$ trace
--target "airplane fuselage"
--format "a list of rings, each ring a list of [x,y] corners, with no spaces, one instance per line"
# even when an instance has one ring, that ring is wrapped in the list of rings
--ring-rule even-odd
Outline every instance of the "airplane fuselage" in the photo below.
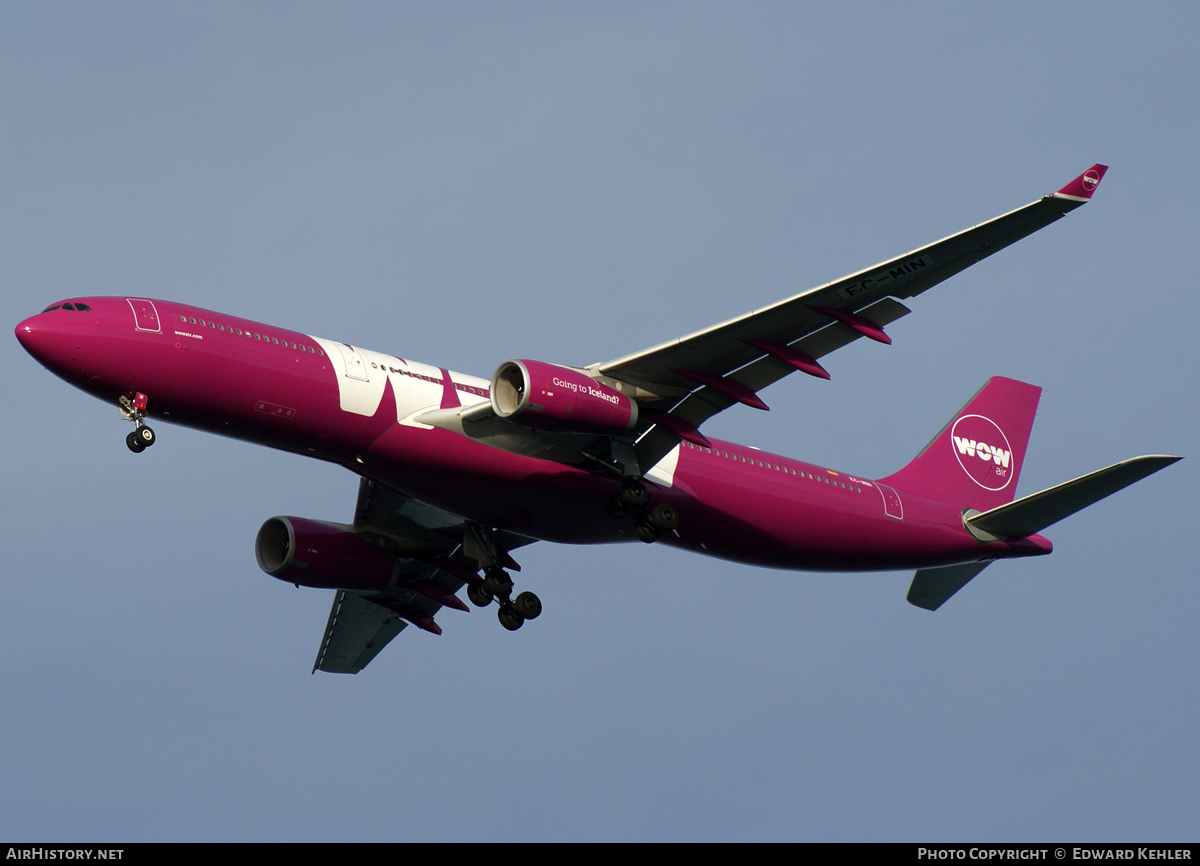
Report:
[[[25,348],[55,374],[107,403],[145,393],[151,417],[336,463],[413,498],[478,523],[549,541],[582,544],[634,541],[631,521],[614,519],[605,510],[604,497],[618,488],[616,479],[602,469],[513,453],[416,419],[433,409],[451,409],[489,402],[490,380],[174,302],[112,297],[72,299],[69,310],[60,304],[19,324],[15,332]],[[678,528],[663,535],[662,542],[704,554],[773,568],[844,571],[934,567],[953,563],[1049,553],[1050,543],[1039,536],[983,544],[964,528],[961,503],[922,496],[875,481],[727,442],[710,440],[711,448],[684,440],[645,475],[655,501],[673,504],[681,518]]]

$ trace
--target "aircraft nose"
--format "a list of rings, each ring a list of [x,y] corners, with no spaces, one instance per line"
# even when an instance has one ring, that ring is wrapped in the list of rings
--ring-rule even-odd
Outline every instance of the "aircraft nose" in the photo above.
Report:
[[[21,322],[16,326],[15,335],[25,350],[36,357],[38,348],[44,341],[44,334],[38,323],[38,316],[33,316]]]
[[[62,342],[60,332],[47,321],[44,313],[27,318],[18,324],[15,330],[16,337],[26,351],[45,366],[54,369],[56,357],[62,353],[63,346],[57,345]]]

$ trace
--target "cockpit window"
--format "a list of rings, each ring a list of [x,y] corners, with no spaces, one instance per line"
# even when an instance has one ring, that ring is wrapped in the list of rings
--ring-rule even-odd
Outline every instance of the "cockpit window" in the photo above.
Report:
[[[62,304],[62,309],[67,310],[74,311],[75,309],[74,304],[69,303]]]
[[[42,312],[48,312],[59,308],[61,305],[57,304],[56,305],[52,305],[43,310]]]
[[[87,305],[82,303],[76,302],[75,305],[75,309],[78,311],[91,311],[91,308]]]

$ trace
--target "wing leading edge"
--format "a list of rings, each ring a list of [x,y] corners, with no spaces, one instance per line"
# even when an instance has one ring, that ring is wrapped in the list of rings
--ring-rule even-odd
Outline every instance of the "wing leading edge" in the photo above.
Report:
[[[985,258],[1052,223],[1088,201],[1108,168],[1097,163],[1065,186],[1025,206],[928,245],[763,308],[666,343],[589,368],[593,373],[637,387],[640,400],[653,409],[667,410],[678,421],[644,426],[637,457],[643,466],[651,465],[679,441],[681,435],[736,402],[767,408],[755,395],[758,390],[797,370],[828,378],[817,359],[863,336],[889,343],[882,327],[910,312],[899,300],[914,297]]]

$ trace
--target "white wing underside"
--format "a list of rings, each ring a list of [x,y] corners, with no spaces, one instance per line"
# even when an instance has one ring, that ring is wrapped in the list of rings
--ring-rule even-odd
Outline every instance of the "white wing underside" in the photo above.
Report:
[[[381,592],[336,591],[313,670],[335,673],[358,673],[394,638],[413,622],[427,628],[444,606],[429,595],[430,590],[453,595],[464,585],[463,575],[469,576],[476,571],[476,564],[462,556],[462,540],[468,521],[410,498],[363,478],[360,483],[354,523],[354,531],[394,552],[400,560],[399,576],[393,586]],[[506,552],[536,540],[510,532],[498,532],[493,535]]]

